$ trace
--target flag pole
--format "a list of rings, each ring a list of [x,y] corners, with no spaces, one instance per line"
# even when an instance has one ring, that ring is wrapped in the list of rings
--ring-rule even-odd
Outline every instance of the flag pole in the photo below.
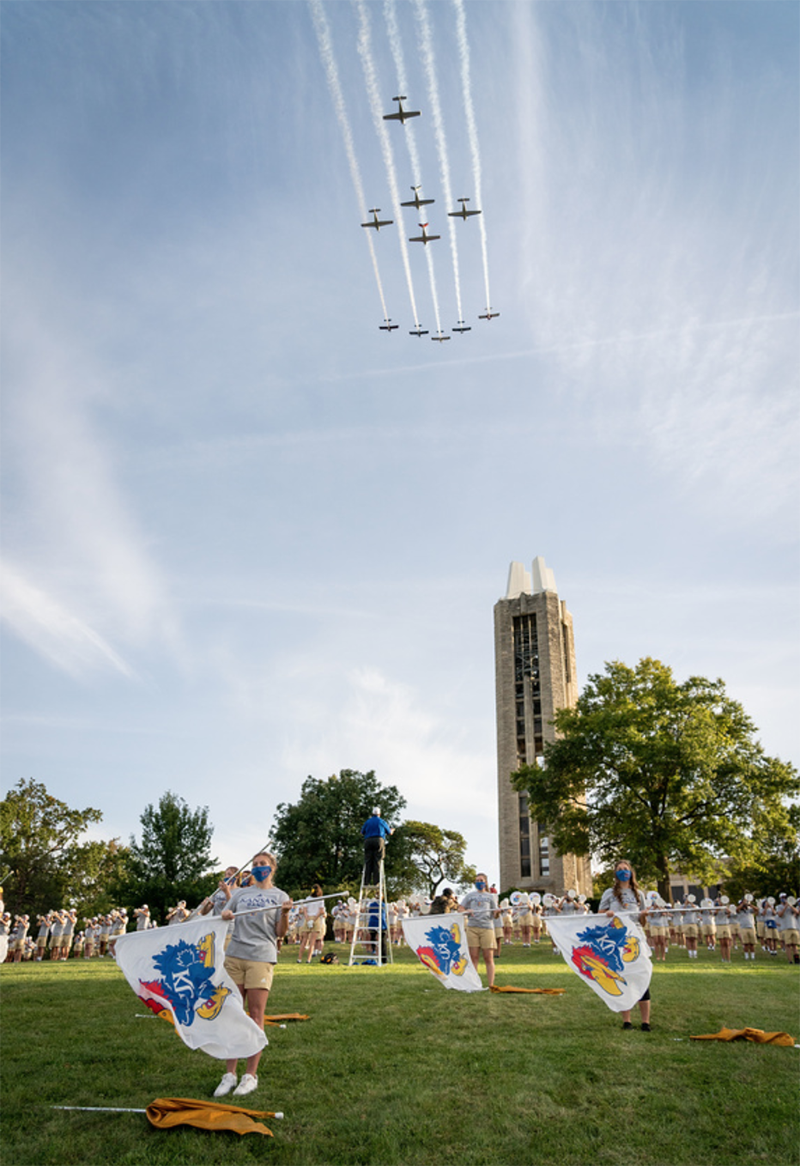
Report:
[[[335,898],[343,899],[347,897],[347,892],[337,892],[326,895],[313,897],[291,902],[291,907],[301,906],[308,903]],[[239,912],[233,913],[233,917],[236,918],[251,914],[274,910],[281,910],[287,904],[280,904]]]

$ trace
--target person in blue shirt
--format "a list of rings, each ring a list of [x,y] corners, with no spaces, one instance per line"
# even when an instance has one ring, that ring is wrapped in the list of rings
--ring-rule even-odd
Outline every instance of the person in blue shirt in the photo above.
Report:
[[[361,834],[364,839],[364,856],[365,860],[364,879],[365,885],[378,885],[379,879],[380,862],[384,860],[386,840],[395,831],[380,815],[380,807],[375,807],[370,818],[365,822],[361,829]]]

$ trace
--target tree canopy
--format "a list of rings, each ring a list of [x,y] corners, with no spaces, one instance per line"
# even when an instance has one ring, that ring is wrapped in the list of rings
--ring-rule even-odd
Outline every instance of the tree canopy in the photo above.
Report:
[[[344,768],[339,774],[322,779],[309,777],[303,782],[299,800],[293,804],[281,803],[276,808],[271,838],[279,863],[277,883],[292,894],[307,893],[312,884],[317,883],[332,889],[358,889],[364,864],[363,840],[359,831],[375,806],[379,807],[383,818],[393,827],[399,826],[399,815],[406,803],[395,786],[381,786],[373,770],[366,773]],[[403,852],[393,837],[388,844],[385,863],[387,884],[403,875]]]
[[[723,682],[694,677],[677,684],[669,667],[645,657],[634,669],[619,662],[606,663],[605,672],[591,676],[575,707],[559,710],[554,721],[559,739],[545,746],[545,767],[523,766],[511,779],[516,788],[528,794],[530,815],[547,826],[556,847],[563,853],[592,854],[604,864],[626,856],[644,879],[657,879],[660,893],[669,899],[669,871],[677,869],[701,877],[713,877],[723,857],[758,866],[765,862],[765,839],[780,840],[792,847],[797,839],[797,811],[785,800],[800,793],[797,771],[789,764],[766,756],[755,736],[756,728],[740,704],[728,696]]]
[[[467,842],[459,832],[442,828],[434,824],[412,820],[403,823],[398,833],[398,841],[402,844],[409,889],[423,891],[432,898],[443,883],[448,883],[461,890],[473,883],[476,875],[475,867],[464,862]]]
[[[157,809],[151,804],[146,807],[140,818],[142,830],[140,843],[132,835],[127,878],[119,890],[127,905],[137,906],[147,901],[152,917],[163,921],[168,907],[183,899],[194,906],[215,888],[216,877],[213,871],[217,863],[210,850],[213,827],[209,824],[207,806],[192,810],[184,800],[170,791],[161,796]]]
[[[110,908],[108,885],[121,873],[127,852],[117,841],[80,841],[88,828],[102,820],[102,812],[96,808],[74,809],[50,794],[42,782],[21,779],[0,803],[0,877],[6,872],[5,900],[10,911],[32,915],[64,906],[75,906],[82,914]]]

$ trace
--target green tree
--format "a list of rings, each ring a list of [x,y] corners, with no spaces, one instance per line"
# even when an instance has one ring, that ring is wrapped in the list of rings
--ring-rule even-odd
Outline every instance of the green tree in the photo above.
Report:
[[[157,808],[151,804],[146,807],[140,818],[142,829],[140,843],[132,835],[126,875],[119,889],[127,907],[135,907],[147,901],[152,916],[162,922],[168,908],[183,899],[193,907],[216,887],[216,877],[213,872],[218,860],[211,856],[210,847],[213,828],[208,821],[208,807],[192,810],[183,799],[168,790],[161,797]]]
[[[442,883],[448,882],[461,890],[475,881],[476,868],[464,862],[467,842],[459,832],[442,828],[434,824],[412,820],[403,823],[396,837],[402,846],[408,884],[408,890],[424,891],[427,896],[432,898]]]
[[[563,853],[592,854],[606,865],[625,855],[645,880],[657,879],[660,894],[668,899],[670,870],[679,869],[703,880],[713,877],[723,856],[741,863],[760,861],[765,836],[793,843],[797,836],[795,819],[786,799],[800,792],[797,771],[790,765],[765,755],[755,736],[756,728],[739,703],[727,696],[724,683],[693,676],[679,685],[674,679],[670,667],[646,657],[633,669],[619,662],[607,663],[605,673],[591,676],[575,708],[559,710],[554,720],[559,739],[545,747],[545,767],[523,766],[511,779],[516,788],[528,794],[531,815],[548,826],[555,845]]]
[[[21,779],[0,803],[0,875],[8,871],[5,887],[5,899],[8,911],[33,915],[64,905],[72,905],[75,886],[82,876],[81,867],[85,854],[85,846],[106,846],[106,843],[80,845],[78,841],[90,826],[101,821],[102,811],[90,807],[83,810],[74,809],[48,793],[45,785],[32,779]]]
[[[279,861],[277,880],[280,886],[293,894],[307,893],[312,883],[319,883],[327,889],[358,889],[365,859],[360,829],[375,807],[380,807],[382,817],[393,826],[399,825],[399,815],[406,803],[395,786],[381,786],[372,770],[366,773],[344,768],[339,774],[323,779],[308,778],[303,782],[299,800],[293,804],[282,803],[277,806],[271,835],[273,848]],[[402,878],[404,855],[393,837],[387,845],[385,868],[387,884],[397,875]]]
[[[115,839],[108,841],[91,841],[78,844],[69,851],[67,859],[68,880],[66,901],[75,906],[80,919],[100,913],[108,913],[112,908],[123,904],[130,850]]]

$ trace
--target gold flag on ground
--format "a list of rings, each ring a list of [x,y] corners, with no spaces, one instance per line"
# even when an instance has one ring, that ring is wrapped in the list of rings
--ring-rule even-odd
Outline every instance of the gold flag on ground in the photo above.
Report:
[[[272,1137],[272,1131],[254,1118],[275,1118],[283,1115],[265,1111],[254,1111],[231,1105],[186,1098],[158,1098],[147,1106],[146,1115],[151,1124],[158,1129],[169,1129],[181,1125],[188,1125],[198,1128],[213,1131],[225,1130],[240,1134],[255,1133]]]
[[[566,990],[562,988],[534,988],[534,989],[509,986],[493,986],[489,990],[494,993],[522,993],[529,994],[562,995]]]
[[[786,1032],[767,1032],[754,1028],[747,1028],[736,1030],[727,1029],[723,1027],[718,1033],[698,1036],[690,1036],[690,1040],[711,1040],[728,1041],[743,1040],[757,1043],[770,1044],[782,1046],[793,1047],[795,1043],[794,1038]]]
[[[299,1021],[309,1019],[309,1014],[288,1013],[286,1014],[270,1014],[265,1016],[264,1020],[265,1026],[277,1026],[283,1022],[296,1020]]]

